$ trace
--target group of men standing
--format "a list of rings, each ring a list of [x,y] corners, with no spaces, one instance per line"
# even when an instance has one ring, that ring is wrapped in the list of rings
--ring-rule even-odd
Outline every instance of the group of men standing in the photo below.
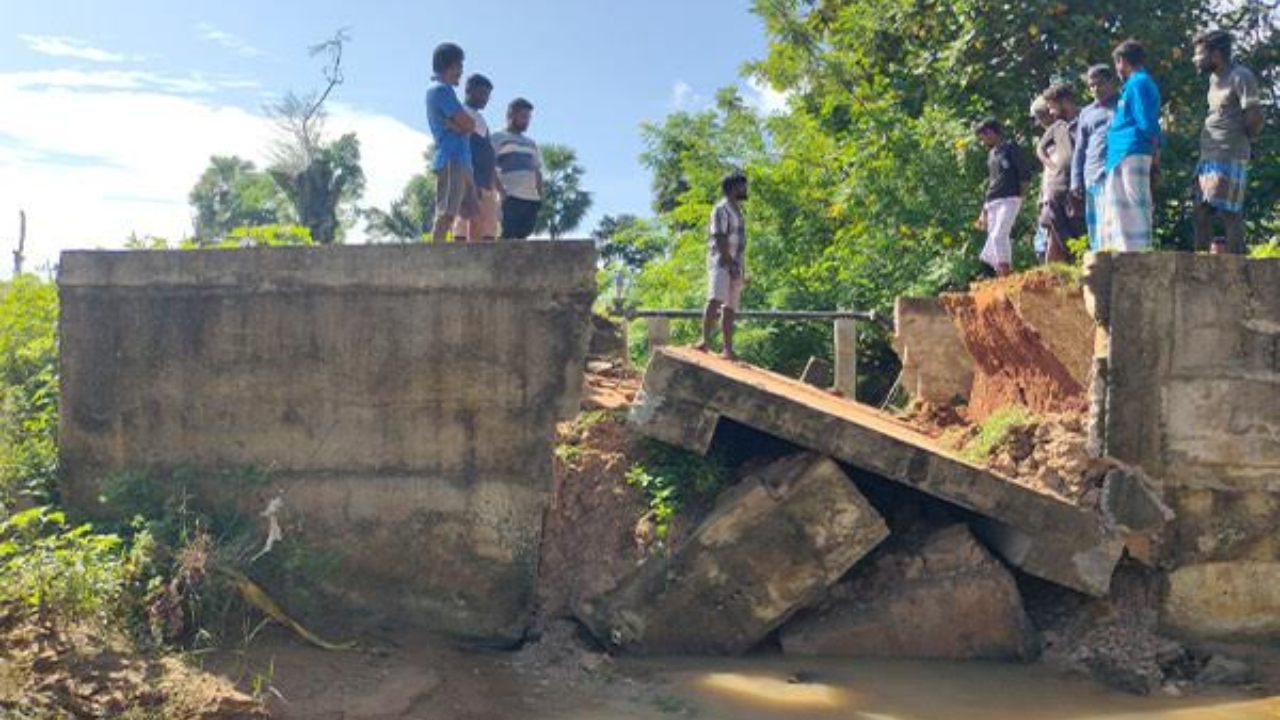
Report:
[[[442,43],[432,53],[433,81],[426,95],[427,120],[435,144],[433,165],[438,183],[432,241],[444,241],[451,231],[455,241],[495,240],[499,236],[510,239],[527,239],[535,229],[543,188],[541,161],[538,145],[526,135],[534,106],[525,98],[515,98],[508,106],[506,131],[491,133],[482,113],[488,103],[494,86],[487,77],[475,73],[466,79],[465,105],[459,102],[455,89],[461,82],[465,57],[462,48],[452,43]]]
[[[1039,209],[1037,250],[1048,263],[1070,261],[1068,241],[1087,233],[1091,250],[1140,251],[1151,247],[1153,223],[1153,185],[1159,169],[1161,138],[1159,89],[1146,67],[1146,50],[1136,40],[1127,40],[1113,51],[1113,67],[1097,64],[1083,76],[1094,102],[1080,110],[1071,84],[1059,83],[1045,90],[1032,105],[1032,114],[1045,130],[1035,152],[1044,168]],[[1236,253],[1246,252],[1242,213],[1252,143],[1262,132],[1263,118],[1257,78],[1250,70],[1232,61],[1232,36],[1222,30],[1198,34],[1194,41],[1196,68],[1209,76],[1208,113],[1200,138],[1200,159],[1192,189],[1195,211],[1195,244],[1197,249]],[[1010,273],[1012,259],[1011,232],[1033,174],[1017,145],[1005,138],[998,121],[990,118],[975,126],[975,133],[989,149],[987,194],[978,223],[989,235],[979,258],[1001,275]],[[1223,223],[1225,244],[1213,240],[1213,220],[1216,215]]]

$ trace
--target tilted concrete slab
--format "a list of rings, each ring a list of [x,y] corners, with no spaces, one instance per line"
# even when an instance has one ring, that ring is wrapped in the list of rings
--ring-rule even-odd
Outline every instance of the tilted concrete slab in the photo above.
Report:
[[[937,447],[935,442],[887,415],[768,371],[687,349],[669,347],[654,354],[646,372],[643,389],[631,411],[632,424],[643,434],[700,453],[708,452],[719,418],[728,418],[977,513],[986,519],[973,529],[1008,562],[1030,574],[1091,595],[1104,596],[1123,549],[1122,539],[1105,528],[1097,514],[1009,481]]]
[[[582,603],[575,612],[604,643],[638,654],[739,654],[750,650],[799,609],[813,603],[850,568],[888,536],[888,527],[836,462],[809,452],[780,459],[753,474],[717,498],[717,507],[688,540],[668,555],[652,555],[609,593]]]

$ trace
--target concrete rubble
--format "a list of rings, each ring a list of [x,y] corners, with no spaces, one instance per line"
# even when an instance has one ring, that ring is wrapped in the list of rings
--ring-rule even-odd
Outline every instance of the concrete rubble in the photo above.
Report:
[[[688,540],[665,555],[652,555],[613,591],[582,603],[577,614],[598,639],[612,647],[639,654],[739,654],[751,649],[799,609],[815,602],[858,561],[888,536],[888,527],[837,464],[828,458],[806,453],[789,456],[764,467],[721,495],[713,512]]]
[[[858,565],[848,578],[835,586],[820,608],[789,623],[780,634],[783,652],[792,655],[823,655],[963,660],[972,659],[1024,659],[1034,654],[1034,635],[1013,576],[975,539],[964,524],[956,524],[930,533],[919,539],[888,541],[875,556]]]
[[[642,391],[631,411],[632,424],[639,432],[695,452],[707,453],[720,418],[729,419],[978,514],[972,526],[981,539],[1007,562],[1030,574],[1094,596],[1106,595],[1114,568],[1124,548],[1122,536],[1105,527],[1096,513],[1026,487],[954,456],[925,435],[872,408],[837,398],[790,378],[688,349],[670,348],[654,354],[647,370]]]

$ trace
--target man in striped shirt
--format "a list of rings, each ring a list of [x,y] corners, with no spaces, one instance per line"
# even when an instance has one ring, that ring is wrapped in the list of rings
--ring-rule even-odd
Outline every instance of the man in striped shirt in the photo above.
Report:
[[[507,129],[493,134],[491,139],[495,151],[500,191],[504,193],[502,204],[502,222],[503,238],[526,239],[533,233],[541,202],[543,181],[540,154],[537,144],[525,134],[530,124],[533,105],[525,98],[517,98],[508,105]]]

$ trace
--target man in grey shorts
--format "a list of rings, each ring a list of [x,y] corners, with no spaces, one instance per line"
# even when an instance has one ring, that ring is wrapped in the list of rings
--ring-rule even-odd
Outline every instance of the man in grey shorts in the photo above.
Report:
[[[433,55],[433,83],[426,94],[426,107],[429,125],[435,144],[434,168],[437,176],[436,216],[432,236],[434,242],[443,241],[458,218],[469,219],[476,211],[476,194],[470,149],[470,136],[475,129],[475,120],[460,103],[454,89],[459,84],[463,71],[464,53],[460,47],[451,43],[443,43],[436,48]]]
[[[728,359],[736,359],[733,347],[734,326],[742,292],[746,282],[745,253],[746,241],[745,222],[741,205],[748,197],[748,180],[742,172],[733,172],[723,179],[721,185],[723,197],[712,210],[709,225],[708,264],[709,298],[704,312],[702,341],[695,347],[703,351],[708,350],[718,319],[722,330],[724,346],[722,355]]]

